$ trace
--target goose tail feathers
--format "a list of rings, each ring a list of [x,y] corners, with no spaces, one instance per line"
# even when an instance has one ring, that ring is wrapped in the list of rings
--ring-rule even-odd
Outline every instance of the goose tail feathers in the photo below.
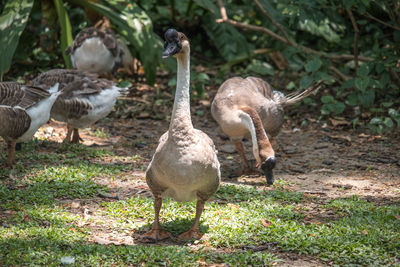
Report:
[[[323,82],[321,81],[300,92],[296,92],[288,95],[284,98],[283,98],[278,102],[283,106],[288,106],[298,102],[305,98],[309,96],[318,90],[319,90]]]

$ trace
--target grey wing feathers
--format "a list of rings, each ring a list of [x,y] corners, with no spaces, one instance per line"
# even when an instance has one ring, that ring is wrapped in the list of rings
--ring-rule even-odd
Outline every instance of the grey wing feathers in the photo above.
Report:
[[[31,122],[30,118],[26,111],[20,108],[15,108],[7,106],[0,106],[0,135],[6,138],[16,139],[21,136],[29,129]]]
[[[88,98],[91,95],[99,94],[103,89],[111,88],[114,84],[113,82],[106,79],[100,79],[97,75],[78,70],[64,69],[54,69],[41,74],[33,80],[33,84],[43,86],[48,89],[56,83],[59,83],[62,93],[57,99],[52,109],[52,114],[54,110],[57,113],[63,113],[69,118],[77,119],[84,115],[88,114],[89,110],[94,109]]]
[[[80,95],[87,95],[100,93],[104,89],[109,88],[113,86],[113,82],[106,79],[100,79],[97,75],[78,70],[64,69],[54,69],[41,74],[33,80],[33,85],[37,85],[45,87],[47,89],[54,85],[56,83],[60,83],[60,88],[63,92],[61,97],[70,97],[74,96],[77,97]]]
[[[73,119],[78,119],[82,116],[88,114],[89,110],[93,109],[93,107],[91,103],[90,102],[83,99],[75,98],[76,97],[72,98],[62,98],[57,100],[56,102],[53,106],[52,110],[57,110],[58,112],[62,111],[68,118]]]
[[[15,82],[0,82],[0,105],[8,105],[12,107],[17,106],[26,109],[34,105],[40,101],[50,96],[49,92],[40,87],[23,85]]]

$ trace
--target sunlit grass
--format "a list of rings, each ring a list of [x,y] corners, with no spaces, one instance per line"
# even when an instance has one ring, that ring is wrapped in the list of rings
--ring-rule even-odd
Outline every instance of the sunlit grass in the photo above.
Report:
[[[356,196],[351,198],[328,200],[318,204],[322,214],[312,213],[307,204],[319,199],[306,196],[302,193],[286,190],[286,181],[280,181],[270,190],[244,185],[222,185],[218,192],[208,201],[201,219],[200,229],[208,238],[196,242],[197,247],[193,248],[187,244],[153,246],[141,245],[121,246],[96,244],[89,242],[93,230],[84,223],[87,219],[70,209],[63,201],[91,201],[98,197],[99,192],[106,192],[111,189],[98,183],[99,178],[114,181],[120,177],[128,180],[130,168],[140,168],[140,156],[123,157],[114,155],[112,151],[80,145],[65,145],[45,142],[39,147],[37,141],[26,144],[18,154],[18,163],[14,170],[0,170],[0,265],[36,265],[59,266],[63,257],[68,256],[74,258],[76,266],[121,265],[143,265],[196,266],[208,263],[226,263],[233,266],[257,266],[272,265],[280,260],[269,250],[254,252],[252,248],[269,244],[273,251],[286,251],[294,253],[311,255],[320,261],[340,265],[357,265],[374,266],[395,264],[400,258],[400,221],[394,217],[400,215],[400,206],[377,206]],[[139,195],[120,200],[103,199],[93,214],[108,221],[98,221],[99,226],[112,223],[115,231],[131,232],[138,235],[148,230],[154,218],[153,199]],[[162,226],[176,236],[187,230],[193,222],[196,202],[180,203],[165,198],[161,212]],[[311,214],[323,216],[323,212],[328,210],[336,215],[334,220],[307,222],[305,216]],[[230,251],[221,254],[220,249]],[[118,164],[109,163],[117,160]]]

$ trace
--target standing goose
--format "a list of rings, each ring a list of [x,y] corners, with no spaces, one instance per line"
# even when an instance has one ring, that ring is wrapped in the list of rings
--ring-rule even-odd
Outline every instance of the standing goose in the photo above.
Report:
[[[146,181],[154,196],[155,219],[151,230],[143,235],[142,238],[156,241],[168,238],[172,235],[160,226],[159,217],[163,197],[170,197],[177,201],[190,201],[197,199],[195,222],[188,231],[180,235],[179,239],[199,239],[202,235],[199,230],[199,222],[205,203],[218,189],[220,182],[220,165],[217,156],[217,152],[212,140],[203,132],[193,127],[190,112],[190,95],[189,91],[190,73],[190,47],[188,39],[184,34],[173,29],[168,29],[165,34],[165,50],[162,57],[174,56],[177,60],[178,66],[176,93],[169,130],[161,136],[158,146],[146,171]]]
[[[51,117],[59,121],[66,122],[68,130],[67,135],[63,142],[79,143],[80,138],[78,128],[85,128],[106,116],[110,113],[116,102],[117,97],[128,90],[125,88],[120,88],[116,86],[109,80],[97,78],[97,75],[89,74],[79,70],[61,69],[54,69],[41,74],[33,80],[33,85],[45,88],[49,88],[58,82],[63,92],[58,98],[51,111]]]
[[[106,74],[107,75],[117,70],[122,60],[122,55],[123,53],[116,37],[111,29],[103,29],[92,27],[84,29],[78,33],[74,40],[73,44],[66,49],[65,53],[70,55],[73,67],[79,70],[86,71],[92,73],[96,73],[100,75]]]
[[[7,143],[8,147],[8,155],[7,166],[11,167],[15,162],[15,147],[17,142],[22,142],[29,141],[38,129],[50,119],[50,111],[60,92],[58,90],[58,84],[53,85],[48,91],[38,87],[24,85],[14,82],[0,82],[0,136],[2,136]]]
[[[250,133],[253,147],[253,154],[256,160],[256,167],[262,169],[270,186],[274,181],[273,174],[273,169],[276,163],[275,154],[268,137],[267,134],[272,138],[278,134],[284,121],[284,107],[295,103],[308,96],[313,92],[318,89],[320,84],[311,87],[298,94],[286,97],[281,92],[273,90],[269,84],[260,78],[250,77],[244,79],[240,77],[235,77],[227,80],[221,85],[212,103],[211,109],[212,115],[218,123],[223,131],[234,143],[244,165],[244,172],[249,171],[249,165],[245,156],[242,140],[247,133]]]

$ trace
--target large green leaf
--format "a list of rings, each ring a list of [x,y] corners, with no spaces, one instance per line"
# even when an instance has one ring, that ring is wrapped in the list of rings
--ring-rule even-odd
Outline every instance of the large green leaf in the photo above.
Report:
[[[56,9],[61,29],[61,51],[65,51],[66,48],[72,44],[73,40],[71,26],[69,19],[68,14],[65,9],[64,4],[62,0],[54,0],[54,2]],[[70,57],[64,53],[62,53],[65,63],[67,68],[72,68],[72,63],[71,65]]]
[[[3,74],[8,71],[11,65],[12,59],[16,49],[18,45],[19,39],[21,35],[24,30],[33,5],[33,0],[8,0],[5,5],[3,11],[0,16],[0,80],[2,80]]]
[[[117,32],[129,42],[129,47],[132,53],[136,55],[142,64],[144,69],[147,82],[151,84],[155,82],[156,72],[156,68],[161,57],[162,47],[162,40],[153,31],[152,21],[149,17],[137,4],[132,1],[124,0],[116,0],[100,1],[99,3],[91,2],[84,0],[67,0],[75,4],[90,8],[107,17],[115,27]]]

